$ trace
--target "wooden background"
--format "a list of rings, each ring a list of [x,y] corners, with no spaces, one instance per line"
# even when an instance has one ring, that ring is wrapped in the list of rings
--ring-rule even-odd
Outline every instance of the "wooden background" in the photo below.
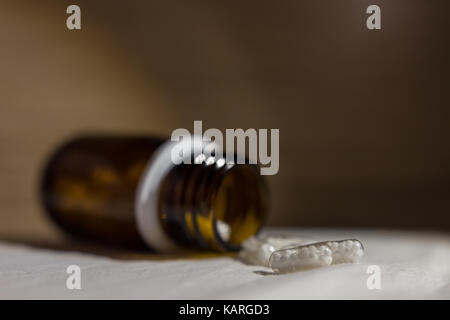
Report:
[[[65,10],[71,1],[7,1],[3,2],[0,15],[0,238],[18,238],[35,234],[51,234],[55,231],[44,217],[36,200],[37,182],[42,164],[52,147],[66,137],[84,131],[140,132],[168,136],[175,128],[184,127],[193,130],[193,120],[203,120],[204,128],[280,128],[280,170],[278,175],[269,178],[272,194],[271,225],[450,229],[450,109],[449,50],[450,26],[447,1],[375,1],[382,9],[382,31],[370,31],[365,28],[365,8],[374,1],[359,0],[339,1],[310,0],[274,1],[77,1],[82,10],[82,31],[68,31],[65,26]]]

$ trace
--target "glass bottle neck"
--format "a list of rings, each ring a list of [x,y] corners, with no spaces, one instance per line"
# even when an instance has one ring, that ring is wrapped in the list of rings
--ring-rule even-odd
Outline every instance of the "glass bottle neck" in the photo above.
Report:
[[[258,232],[266,217],[268,196],[265,184],[256,165],[227,163],[224,158],[204,157],[199,156],[195,164],[182,164],[174,166],[165,177],[161,183],[158,196],[158,214],[164,230],[178,245],[198,247],[220,251],[238,250],[242,241]]]

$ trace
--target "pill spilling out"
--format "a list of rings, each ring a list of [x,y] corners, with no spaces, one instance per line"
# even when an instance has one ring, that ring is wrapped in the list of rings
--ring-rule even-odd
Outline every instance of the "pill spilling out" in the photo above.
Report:
[[[365,252],[362,243],[356,239],[349,239],[343,240],[315,242],[307,239],[280,236],[276,237],[272,236],[260,237],[255,237],[248,238],[243,244],[239,256],[241,260],[248,264],[259,265],[269,267],[276,273],[285,273],[327,266],[332,264],[349,263],[355,263],[359,262]]]

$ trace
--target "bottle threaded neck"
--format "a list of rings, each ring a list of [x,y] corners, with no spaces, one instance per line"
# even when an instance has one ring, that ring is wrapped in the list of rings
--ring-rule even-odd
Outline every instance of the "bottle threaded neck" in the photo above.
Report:
[[[221,251],[238,250],[242,241],[258,232],[265,219],[268,205],[268,191],[256,165],[227,163],[224,158],[201,157],[193,164],[181,164],[174,166],[163,180],[159,189],[158,208],[159,217],[165,232],[180,245],[185,246],[199,247]]]

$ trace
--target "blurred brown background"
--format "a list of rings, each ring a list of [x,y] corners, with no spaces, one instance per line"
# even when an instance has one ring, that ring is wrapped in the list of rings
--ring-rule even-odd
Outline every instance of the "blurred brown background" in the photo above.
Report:
[[[193,130],[193,120],[203,120],[204,128],[280,128],[280,172],[270,178],[273,202],[269,225],[413,228],[450,228],[450,93],[449,89],[450,27],[447,1],[406,0],[388,1],[345,0],[237,1],[25,1],[2,1],[0,13],[0,238],[16,237],[20,234],[51,233],[55,230],[43,216],[36,199],[37,180],[40,167],[51,149],[63,139],[81,131],[141,132],[167,136],[178,127]],[[368,31],[365,25],[366,7],[371,4],[380,5],[382,13],[382,31]],[[66,9],[69,4],[79,4],[82,12],[82,31],[69,31],[66,27]]]

